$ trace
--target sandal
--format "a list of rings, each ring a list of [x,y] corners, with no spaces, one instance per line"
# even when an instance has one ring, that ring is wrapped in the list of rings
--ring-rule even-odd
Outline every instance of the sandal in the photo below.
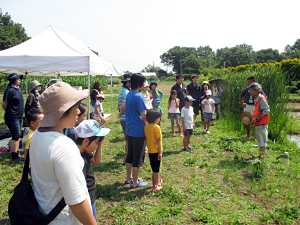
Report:
[[[131,189],[135,189],[140,187],[144,187],[147,186],[147,182],[143,182],[139,180],[139,183],[133,186],[131,183],[130,187]]]
[[[149,191],[152,192],[157,191],[163,188],[161,187],[163,186],[156,186],[156,188],[154,190],[153,188]]]
[[[162,186],[162,183],[165,182],[161,179],[159,179],[158,184],[158,186]]]

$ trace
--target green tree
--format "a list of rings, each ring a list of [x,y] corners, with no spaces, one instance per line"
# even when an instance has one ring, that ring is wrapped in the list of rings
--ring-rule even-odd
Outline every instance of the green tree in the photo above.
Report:
[[[13,22],[7,12],[3,15],[2,10],[1,8],[0,10],[0,50],[3,50],[12,47],[21,43],[29,39],[29,38],[25,32],[25,28],[22,27],[22,24]]]
[[[201,57],[202,64],[200,68],[201,69],[214,65],[215,65],[215,55],[216,55],[214,51],[209,46],[203,46],[205,47],[199,46],[197,49],[197,55],[200,59]],[[205,65],[203,65],[204,60],[206,61]]]
[[[256,52],[256,57],[255,61],[258,63],[263,63],[275,61],[276,62],[277,60],[277,62],[281,61],[281,57],[277,49],[275,50],[274,50],[271,48],[267,49],[263,49]]]
[[[300,59],[300,50],[296,50],[298,51],[293,52],[290,57],[290,58],[294,59],[292,58],[296,58]]]
[[[199,58],[197,58],[197,56],[193,54],[192,54],[188,56],[183,60],[183,66],[182,64],[183,69],[183,73],[189,73],[187,74],[195,73],[199,74],[200,72],[201,63]]]
[[[155,72],[157,75],[158,69],[159,71],[160,67],[156,67],[150,64],[149,64],[140,72]]]
[[[252,45],[250,45],[243,43],[245,44],[236,45],[236,47],[247,50],[250,54],[251,53],[253,52],[253,48]]]
[[[250,64],[254,63],[254,59],[253,55],[249,53],[246,49],[243,49],[238,47],[234,47],[230,48],[226,47],[227,48],[218,49],[217,52],[217,67],[219,68],[223,68],[225,61],[225,67],[235,67],[241,65]]]

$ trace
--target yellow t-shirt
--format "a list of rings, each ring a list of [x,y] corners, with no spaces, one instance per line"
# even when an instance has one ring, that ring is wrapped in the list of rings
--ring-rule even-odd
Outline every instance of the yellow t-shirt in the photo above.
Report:
[[[160,138],[161,140],[161,145],[162,143],[162,136],[160,128],[157,124],[147,124],[144,129],[145,136],[147,140],[148,153],[154,154],[152,153],[157,153],[159,152],[157,143],[157,139]]]
[[[29,149],[30,144],[32,137],[32,136],[34,132],[34,131],[30,129],[30,130],[27,135],[25,149]]]

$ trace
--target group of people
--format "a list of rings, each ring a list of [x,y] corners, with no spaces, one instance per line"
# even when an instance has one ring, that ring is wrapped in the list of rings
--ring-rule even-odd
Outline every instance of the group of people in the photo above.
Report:
[[[34,80],[30,85],[31,91],[25,107],[25,114],[31,129],[27,137],[25,157],[30,157],[31,174],[35,196],[41,210],[47,215],[63,197],[67,205],[54,220],[56,224],[96,224],[97,219],[95,206],[96,192],[94,173],[91,164],[97,164],[101,163],[103,140],[110,130],[101,126],[104,122],[101,118],[103,110],[101,103],[105,98],[98,84],[94,85],[91,95],[91,102],[95,116],[95,120],[87,120],[88,109],[86,104],[80,102],[89,95],[88,90],[75,90],[68,83],[60,82],[52,85],[39,95],[42,85]],[[147,182],[142,181],[139,177],[139,168],[143,165],[145,157],[145,147],[147,147],[152,173],[152,192],[162,189],[163,180],[159,178],[159,174],[162,156],[162,136],[160,126],[163,112],[159,104],[163,96],[162,90],[157,89],[157,82],[150,82],[149,86],[145,77],[138,73],[126,73],[123,77],[118,104],[120,122],[124,133],[126,142],[124,163],[126,164],[126,173],[125,184],[129,184],[132,189],[147,186]],[[177,136],[174,130],[174,119],[177,124],[181,136],[184,136],[183,141],[184,150],[189,151],[194,150],[189,145],[191,136],[195,127],[195,120],[200,110],[204,123],[204,128],[202,132],[209,133],[209,122],[214,119],[215,110],[218,118],[218,99],[221,94],[215,82],[210,89],[210,82],[203,82],[200,88],[197,75],[192,77],[192,81],[187,87],[183,82],[183,77],[179,74],[176,78],[177,83],[172,87],[168,105],[168,117],[171,121],[173,136]],[[255,132],[260,152],[264,153],[267,140],[267,131],[270,112],[267,99],[259,84],[254,82],[254,77],[248,77],[249,86],[241,94],[240,99],[245,109],[246,116],[252,113],[253,119],[246,126],[255,125]],[[12,153],[12,160],[23,160],[16,151],[23,120],[23,98],[21,89],[19,88],[22,76],[14,73],[9,75],[9,85],[4,95],[2,105],[5,111],[5,122],[11,131],[13,140],[15,141]],[[246,94],[246,102],[242,99]],[[102,109],[97,112],[97,106]],[[250,137],[250,130],[246,137]],[[180,123],[182,119],[182,130]]]

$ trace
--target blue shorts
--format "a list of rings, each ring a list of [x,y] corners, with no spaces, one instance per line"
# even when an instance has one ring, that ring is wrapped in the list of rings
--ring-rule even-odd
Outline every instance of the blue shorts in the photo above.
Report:
[[[180,119],[180,113],[169,113],[169,119]]]
[[[214,115],[211,113],[205,113],[204,111],[204,114],[202,118],[205,119],[209,120],[213,120],[214,119]]]
[[[12,140],[18,141],[20,137],[21,131],[23,124],[23,119],[21,119],[17,120],[9,121],[5,120],[5,124],[6,124],[10,131],[12,136]]]

